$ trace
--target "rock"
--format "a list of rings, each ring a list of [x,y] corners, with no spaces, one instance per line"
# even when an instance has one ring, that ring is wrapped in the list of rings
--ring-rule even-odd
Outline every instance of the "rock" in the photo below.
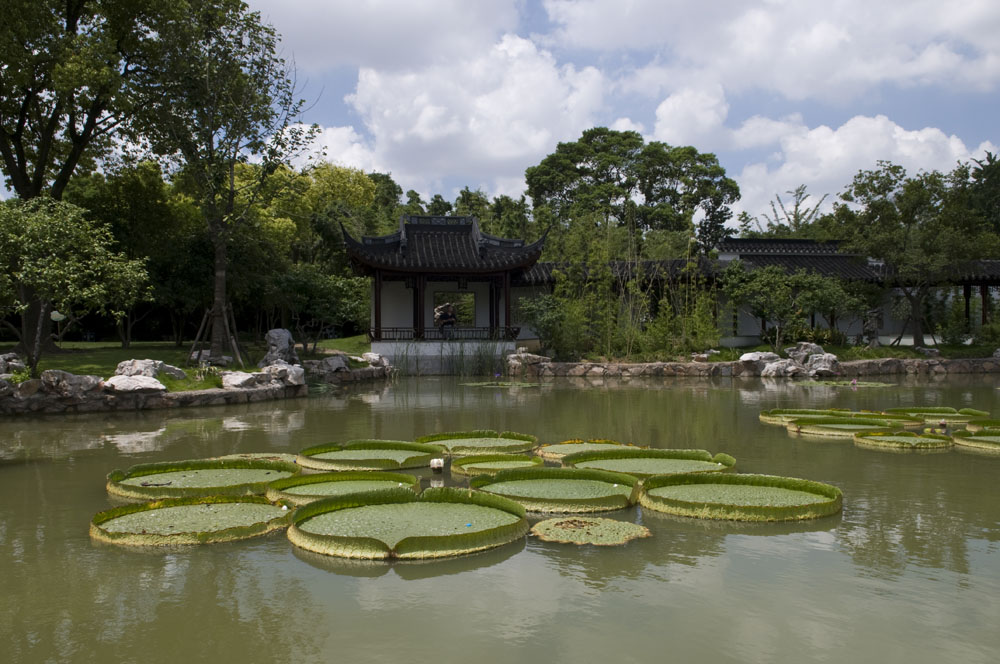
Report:
[[[6,378],[0,377],[0,397],[6,397],[10,395],[14,392],[15,386],[10,382]]]
[[[836,355],[831,353],[811,354],[804,365],[810,376],[819,377],[828,377],[840,375],[840,366],[839,361]]]
[[[16,353],[6,353],[1,355],[0,356],[0,374],[12,373],[16,372],[25,371],[27,367],[21,359]]]
[[[278,361],[273,364],[262,368],[262,373],[268,377],[268,381],[278,382],[285,385],[305,385],[305,373],[304,368],[300,365],[293,365],[280,361]]]
[[[18,385],[15,393],[18,398],[26,398],[34,395],[42,389],[43,385],[41,380],[37,378],[34,378],[23,381]]]
[[[388,360],[379,354],[372,352],[367,352],[362,354],[361,359],[366,362],[368,362],[371,366],[380,367],[385,367],[389,366]]]
[[[249,388],[256,386],[258,380],[257,375],[245,372],[237,371],[227,371],[221,373],[223,389]]]
[[[915,351],[924,355],[928,357],[940,357],[940,352],[938,349],[928,348],[918,346],[913,348]]]
[[[280,360],[293,365],[301,363],[295,350],[295,343],[290,332],[286,329],[281,328],[277,328],[268,331],[265,336],[265,340],[268,349],[264,358],[258,363],[258,367],[264,367],[272,364],[276,361]]]
[[[184,380],[187,377],[185,372],[181,369],[158,360],[146,359],[141,360],[133,359],[120,362],[116,368],[115,375],[130,376],[144,376],[156,378],[162,373],[172,378]]]
[[[103,382],[100,377],[92,375],[76,375],[68,372],[57,370],[47,370],[42,372],[40,379],[45,390],[66,397],[79,397],[88,392],[100,388]]]
[[[785,348],[785,354],[799,364],[804,365],[807,363],[807,359],[812,355],[825,353],[824,349],[817,344],[809,342],[798,342],[795,347]]]
[[[189,361],[193,363],[216,366],[229,366],[233,361],[232,356],[223,355],[214,358],[208,350],[194,351],[190,356]]]
[[[110,378],[104,382],[105,387],[114,392],[145,393],[166,392],[166,387],[156,379],[152,377],[138,375],[134,376],[128,376],[118,375]]]
[[[692,353],[691,356],[693,362],[708,362],[710,356],[706,353]]]
[[[996,359],[1000,359],[1000,347],[993,352],[992,358]]]
[[[757,363],[762,362],[767,363],[776,361],[780,359],[780,356],[772,352],[751,352],[749,353],[745,353],[739,358],[741,362],[750,362]]]
[[[803,376],[807,374],[807,370],[801,365],[790,359],[781,359],[768,363],[761,371],[761,377],[792,377]]]

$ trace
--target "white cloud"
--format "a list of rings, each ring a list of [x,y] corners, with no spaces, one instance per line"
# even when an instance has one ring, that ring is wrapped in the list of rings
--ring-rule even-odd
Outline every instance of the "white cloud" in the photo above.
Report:
[[[386,165],[380,163],[369,144],[356,131],[353,127],[323,127],[312,143],[312,147],[300,160],[299,166],[303,165],[307,158],[316,158],[331,162],[338,165],[347,166],[360,169],[366,172],[382,172],[389,170]]]
[[[659,104],[656,110],[656,122],[653,134],[655,139],[668,143],[682,145],[697,144],[706,148],[713,143],[712,139],[723,125],[728,115],[729,108],[723,88],[717,84],[698,88],[685,88],[672,94]]]
[[[307,71],[321,71],[347,65],[400,69],[407,69],[439,61],[464,58],[488,48],[501,35],[517,27],[518,11],[516,0],[492,0],[488,2],[468,2],[464,0],[427,0],[413,1],[373,0],[249,0],[250,5],[281,33],[286,57],[294,57],[297,66]]]
[[[362,68],[356,90],[346,100],[362,118],[372,138],[374,161],[390,165],[394,174],[413,181],[413,187],[426,191],[450,175],[460,175],[465,182],[492,182],[491,189],[514,177],[523,178],[524,169],[552,151],[558,141],[574,139],[593,123],[604,102],[606,81],[598,70],[558,64],[550,53],[538,49],[531,41],[507,34],[481,56],[426,67],[417,71],[395,72]]]
[[[651,52],[649,63],[638,67],[627,85],[638,92],[647,88],[654,97],[663,93],[664,79],[673,80],[672,87],[690,85],[692,77],[722,84],[729,91],[761,88],[778,92],[790,99],[816,98],[842,101],[884,84],[904,86],[935,84],[971,90],[995,89],[1000,77],[1000,4],[990,0],[944,3],[937,0],[917,0],[906,3],[881,3],[868,0],[833,0],[824,4],[794,0],[769,0],[692,3],[679,0],[632,0],[626,4],[612,0],[550,0],[544,4],[556,28],[550,39],[556,44],[581,50]]]
[[[825,126],[809,128],[792,118],[769,124],[763,118],[753,118],[732,134],[737,137],[748,133],[748,126],[763,124],[774,133],[769,135],[776,143],[777,152],[771,162],[748,163],[735,178],[740,185],[742,198],[736,209],[755,215],[765,211],[776,193],[782,195],[804,183],[815,200],[828,193],[827,206],[831,203],[859,170],[874,169],[880,159],[903,165],[911,174],[922,170],[951,171],[958,162],[981,157],[986,150],[996,151],[997,147],[987,141],[971,149],[955,135],[949,135],[937,128],[907,130],[884,116],[875,117],[855,116],[836,129]]]

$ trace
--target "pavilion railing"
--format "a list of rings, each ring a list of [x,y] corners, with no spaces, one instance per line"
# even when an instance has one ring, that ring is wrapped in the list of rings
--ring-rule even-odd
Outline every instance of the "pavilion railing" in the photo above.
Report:
[[[421,337],[417,328],[407,327],[391,327],[373,328],[369,330],[368,335],[370,341],[403,341],[480,340],[484,341],[495,340],[504,340],[511,341],[516,340],[520,332],[520,326],[494,328],[486,327],[457,327],[451,328],[433,327],[423,328]]]

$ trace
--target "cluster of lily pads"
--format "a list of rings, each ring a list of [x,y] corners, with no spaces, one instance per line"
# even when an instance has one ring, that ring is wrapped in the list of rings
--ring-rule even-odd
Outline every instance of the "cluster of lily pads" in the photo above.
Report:
[[[840,512],[843,496],[838,488],[809,480],[731,473],[737,461],[729,454],[687,449],[652,449],[603,439],[573,440],[539,446],[535,436],[513,432],[476,431],[431,434],[411,441],[359,440],[311,446],[294,455],[238,455],[233,457],[138,465],[108,474],[107,490],[114,498],[132,502],[97,514],[91,521],[91,536],[98,540],[125,545],[170,545],[230,541],[286,529],[288,539],[300,549],[331,556],[366,559],[435,558],[485,550],[522,538],[529,531],[528,513],[563,516],[539,521],[532,530],[541,540],[608,545],[650,535],[645,527],[623,521],[582,515],[623,509],[638,504],[645,509],[698,518],[763,521],[810,519]],[[443,466],[447,457],[453,479],[468,482],[468,488],[436,486],[421,491],[421,479],[399,470]]]
[[[955,447],[986,453],[1000,454],[1000,420],[990,419],[988,412],[971,408],[933,407],[890,407],[882,411],[852,411],[844,409],[777,409],[762,411],[759,415],[760,422],[785,426],[790,435],[820,438],[851,438],[856,446],[883,451],[900,452],[930,452],[947,451]]]

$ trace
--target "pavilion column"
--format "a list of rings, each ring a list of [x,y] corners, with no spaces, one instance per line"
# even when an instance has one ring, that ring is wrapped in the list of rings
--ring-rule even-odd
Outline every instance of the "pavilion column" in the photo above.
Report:
[[[972,288],[971,284],[966,284],[963,286],[964,308],[965,321],[968,328],[971,323],[971,317],[970,308],[971,292]]]
[[[425,323],[425,302],[426,280],[426,275],[420,274],[415,278],[415,303],[414,322],[415,328],[414,339],[421,339],[424,337]]]
[[[373,300],[374,312],[374,321],[373,340],[380,341],[382,338],[382,275],[381,270],[375,270],[374,281],[374,296]]]
[[[504,275],[503,287],[504,307],[504,331],[501,338],[506,338],[507,332],[511,326],[511,280],[509,272],[505,272]]]
[[[985,283],[980,286],[981,302],[982,302],[981,311],[981,321],[984,325],[988,322],[989,314],[989,303],[990,305],[988,287]]]
[[[495,316],[495,303],[496,293],[495,280],[490,277],[488,284],[489,285],[488,296],[489,303],[488,310],[488,315],[489,335],[492,336],[497,324]]]

